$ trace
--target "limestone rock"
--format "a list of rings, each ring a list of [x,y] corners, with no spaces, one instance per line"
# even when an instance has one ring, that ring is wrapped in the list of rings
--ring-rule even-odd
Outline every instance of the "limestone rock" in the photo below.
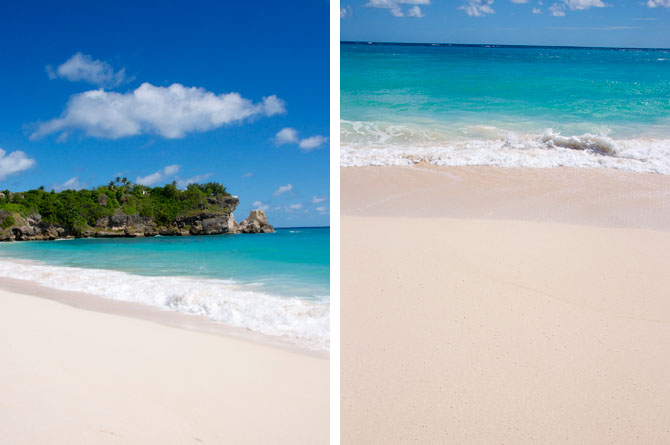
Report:
[[[274,228],[269,223],[266,215],[263,210],[252,210],[247,218],[239,224],[239,232],[244,233],[274,233]]]

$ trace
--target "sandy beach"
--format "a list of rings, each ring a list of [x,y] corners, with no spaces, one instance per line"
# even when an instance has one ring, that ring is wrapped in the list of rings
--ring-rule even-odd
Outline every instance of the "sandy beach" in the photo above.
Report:
[[[670,439],[670,291],[670,177],[599,169],[534,169],[479,167],[439,167],[423,166],[341,168],[342,235],[341,443],[668,443]]]
[[[112,443],[116,444],[255,443],[327,443],[329,432],[329,363],[324,354],[304,352],[247,338],[221,334],[204,325],[199,329],[185,329],[183,315],[157,317],[157,311],[141,310],[129,303],[96,299],[98,303],[83,303],[80,295],[49,291],[26,282],[5,279],[0,285],[0,395],[0,443],[23,444],[41,444]],[[199,325],[198,320],[191,318],[190,324]]]

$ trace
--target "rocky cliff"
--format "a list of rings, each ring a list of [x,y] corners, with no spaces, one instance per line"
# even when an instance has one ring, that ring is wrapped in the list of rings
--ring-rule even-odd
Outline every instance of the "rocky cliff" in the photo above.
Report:
[[[135,214],[127,214],[118,209],[114,214],[97,219],[94,226],[75,231],[63,225],[44,222],[40,214],[36,212],[24,216],[5,210],[0,210],[0,241],[43,240],[51,240],[67,238],[75,238],[98,237],[102,238],[125,237],[178,236],[250,233],[271,233],[275,230],[269,223],[263,210],[253,210],[247,219],[238,224],[235,220],[233,213],[240,201],[235,197],[227,196],[208,197],[208,208],[203,210],[195,209],[179,215],[167,224],[160,225],[152,218]]]

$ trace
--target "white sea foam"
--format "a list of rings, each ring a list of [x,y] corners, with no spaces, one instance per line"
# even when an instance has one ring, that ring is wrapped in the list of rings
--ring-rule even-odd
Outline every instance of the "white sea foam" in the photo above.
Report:
[[[201,315],[216,321],[268,335],[282,337],[300,346],[317,350],[329,350],[329,305],[323,300],[310,300],[295,298],[287,298],[250,290],[231,281],[204,279],[189,277],[147,277],[117,271],[55,266],[34,262],[4,260],[0,261],[0,276],[30,280],[44,286],[62,290],[82,292],[116,300],[136,302],[185,313]]]
[[[670,137],[661,137],[616,139],[605,134],[564,135],[550,129],[538,134],[506,131],[492,126],[470,126],[448,131],[427,127],[395,125],[380,125],[368,122],[355,122],[341,121],[341,166],[409,165],[420,162],[451,166],[484,165],[507,167],[529,167],[544,168],[561,166],[578,167],[604,167],[639,172],[670,174]]]

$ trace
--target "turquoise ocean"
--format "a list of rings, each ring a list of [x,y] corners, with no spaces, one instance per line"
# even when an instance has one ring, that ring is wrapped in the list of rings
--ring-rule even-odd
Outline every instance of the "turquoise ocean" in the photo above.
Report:
[[[153,305],[163,309],[202,315],[219,322],[269,335],[281,337],[295,344],[312,349],[328,350],[329,344],[329,292],[330,228],[277,229],[273,234],[251,234],[123,239],[86,239],[0,243],[0,276],[30,280],[52,288],[83,292],[113,299]]]
[[[670,174],[670,50],[426,44],[382,44],[367,42],[341,42],[341,165],[346,166],[381,165],[406,165],[423,161],[439,165],[480,165],[542,167],[562,166],[615,168],[631,171]]]

